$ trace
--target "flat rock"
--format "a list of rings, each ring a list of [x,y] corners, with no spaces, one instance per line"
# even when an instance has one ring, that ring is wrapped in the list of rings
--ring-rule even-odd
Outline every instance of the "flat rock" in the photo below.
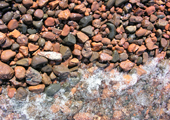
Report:
[[[42,77],[40,73],[36,70],[31,67],[30,66],[26,72],[26,83],[30,85],[37,85],[42,82]]]
[[[61,87],[59,83],[55,84],[52,84],[48,86],[45,90],[46,95],[48,96],[52,96],[59,91]]]
[[[120,63],[120,67],[125,71],[129,71],[130,70],[134,67],[135,63],[132,62],[128,60],[127,60],[125,61],[124,61]]]
[[[93,32],[92,27],[90,24],[89,26],[82,28],[81,31],[90,36],[93,36]]]
[[[28,67],[29,66],[29,62],[28,58],[24,58],[19,60],[16,62],[16,65],[25,66],[23,67]]]
[[[42,93],[44,91],[45,87],[45,85],[44,84],[40,84],[35,86],[30,86],[28,87],[29,91],[36,93]]]
[[[50,52],[47,52],[42,51],[37,53],[39,54],[37,55],[42,56],[48,58],[50,60],[54,60],[61,61],[62,59],[62,54],[60,53],[48,51]]]
[[[88,39],[89,41],[89,37],[85,34],[82,32],[77,32],[77,37],[78,37],[80,42],[83,43],[85,43]]]
[[[66,45],[71,46],[75,44],[76,44],[76,39],[74,35],[70,34],[68,34],[68,36],[63,39],[62,43]]]
[[[4,50],[1,54],[1,60],[5,62],[9,61],[10,59],[16,55],[16,52],[15,52],[11,50]]]

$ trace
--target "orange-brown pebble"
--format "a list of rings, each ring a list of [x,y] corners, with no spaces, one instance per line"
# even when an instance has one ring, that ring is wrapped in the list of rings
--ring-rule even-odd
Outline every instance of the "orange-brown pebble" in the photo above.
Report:
[[[129,71],[130,70],[134,67],[135,63],[132,62],[128,60],[127,60],[125,61],[124,61],[120,63],[120,67],[125,71]]]
[[[58,14],[59,21],[60,20],[67,20],[69,18],[70,14],[70,13],[69,9],[67,9],[62,11]]]
[[[1,60],[5,62],[9,61],[10,59],[16,55],[16,52],[15,52],[11,50],[4,50],[1,54]]]
[[[25,46],[21,46],[19,49],[19,50],[24,56],[28,56],[28,47]]]
[[[77,36],[80,42],[83,43],[85,43],[88,39],[89,41],[89,37],[84,33],[79,31],[78,33],[77,31]]]
[[[18,26],[18,21],[15,19],[14,19],[10,20],[11,21],[7,24],[9,25],[7,26],[10,31],[11,31],[17,28]]]
[[[16,66],[14,70],[15,72],[15,77],[20,80],[24,79],[25,77],[25,75],[26,71],[24,67],[20,66]]]
[[[45,26],[50,27],[54,26],[55,24],[54,18],[52,17],[48,17],[45,21]]]
[[[16,93],[16,88],[8,88],[8,96],[9,98],[13,98]]]
[[[28,43],[28,48],[30,52],[36,51],[39,47],[39,46],[32,43]]]
[[[68,35],[70,31],[70,27],[66,24],[65,24],[63,29],[61,33],[62,36],[67,36]]]
[[[42,93],[44,91],[45,85],[44,84],[40,84],[35,86],[30,86],[28,87],[29,91],[37,93]]]
[[[7,35],[14,38],[17,38],[22,34],[17,30],[16,29],[14,30]]]

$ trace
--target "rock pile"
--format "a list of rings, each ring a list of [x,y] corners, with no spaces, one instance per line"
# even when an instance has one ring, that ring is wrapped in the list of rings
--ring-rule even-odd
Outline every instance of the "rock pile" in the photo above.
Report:
[[[60,89],[60,84],[63,84],[65,80],[73,74],[77,73],[78,68],[87,68],[91,67],[95,64],[99,68],[110,70],[117,67],[119,71],[129,72],[132,68],[145,63],[149,57],[159,56],[168,58],[170,55],[169,38],[170,40],[170,2],[162,0],[128,0],[107,0],[103,1],[99,0],[35,0],[6,0],[4,1],[0,1],[0,48],[0,84],[8,84],[19,89],[18,91],[22,91],[22,87],[29,87],[29,90],[35,92],[42,92],[46,87],[46,92],[50,95],[52,95]],[[59,86],[56,90],[51,90],[55,85]]]

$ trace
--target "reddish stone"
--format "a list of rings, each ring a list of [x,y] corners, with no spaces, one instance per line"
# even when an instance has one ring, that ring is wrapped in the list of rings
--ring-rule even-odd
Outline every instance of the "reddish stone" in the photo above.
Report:
[[[26,71],[24,67],[20,66],[16,66],[14,70],[15,70],[15,77],[20,80],[21,80],[25,78],[25,75]]]
[[[98,2],[96,1],[92,3],[91,7],[91,11],[93,11],[93,12],[97,10],[98,10],[99,6]]]
[[[130,70],[134,67],[135,63],[132,62],[128,60],[127,60],[125,61],[124,61],[120,63],[120,67],[125,71],[129,71]]]
[[[92,39],[94,42],[98,42],[102,41],[102,35],[100,34],[98,34],[94,36],[93,35]]]
[[[67,36],[68,35],[70,31],[70,28],[66,23],[61,33],[62,36]]]
[[[101,42],[97,43],[96,42],[92,42],[91,46],[92,44],[92,50],[95,51],[99,51],[103,46],[103,44]]]
[[[19,48],[19,52],[21,52],[24,56],[28,56],[28,47],[24,46],[22,46]]]
[[[52,32],[44,32],[41,34],[43,35],[41,36],[47,40],[54,41],[56,40],[56,35]]]
[[[69,18],[70,14],[70,13],[69,9],[67,9],[62,11],[58,14],[59,21],[60,20],[67,20]]]
[[[81,5],[76,5],[74,8],[74,10],[80,13],[84,13],[86,10],[86,8],[84,4],[79,4]]]
[[[11,50],[4,50],[1,54],[1,60],[5,62],[9,61],[10,59],[16,55],[16,52],[15,52]]]
[[[0,61],[0,79],[3,79],[1,80],[6,79],[11,79],[13,77],[14,73],[14,71],[11,67],[4,63]]]
[[[72,51],[73,55],[80,56],[81,55],[81,51],[77,49],[75,49]]]
[[[44,14],[44,12],[40,9],[36,9],[34,13],[34,16],[39,19],[43,18]]]
[[[83,19],[83,15],[78,13],[70,13],[70,18],[71,20],[75,20],[76,21],[81,19],[82,17]]]
[[[54,18],[50,17],[48,17],[45,21],[45,26],[50,27],[54,26],[55,24]]]
[[[77,37],[78,37],[80,42],[83,43],[85,43],[88,39],[89,41],[89,37],[85,34],[84,33],[79,31],[78,33],[77,31]]]
[[[146,10],[147,14],[150,15],[154,13],[156,11],[154,6],[149,6],[151,7],[147,7]]]
[[[28,43],[28,48],[30,52],[36,51],[39,47],[39,46],[32,43]]]
[[[136,31],[136,33],[137,37],[141,37],[144,36],[147,31],[148,30],[144,29],[142,27]]]
[[[138,55],[144,54],[143,53],[146,49],[147,48],[143,45],[142,44],[136,52],[137,56]]]
[[[40,36],[36,34],[32,34],[30,35],[29,35],[28,39],[31,41],[35,42],[38,41],[39,37]]]
[[[41,8],[45,6],[49,0],[37,0],[39,7]]]
[[[48,42],[45,42],[44,50],[48,51],[52,51],[53,49],[53,43],[52,45],[51,41],[46,41]]]
[[[76,120],[93,120],[93,115],[92,115],[88,113],[79,113],[75,114],[73,118]]]
[[[10,20],[11,21],[7,24],[9,25],[7,26],[10,31],[11,31],[17,28],[18,26],[18,21],[15,19],[14,19]]]
[[[52,10],[56,8],[59,3],[59,0],[57,0],[55,1],[49,2],[49,5]]]
[[[6,40],[6,35],[4,33],[0,32],[0,45],[4,43]]]
[[[102,38],[102,43],[106,45],[110,44],[111,42],[111,40],[107,38]]]
[[[110,54],[105,53],[101,53],[99,56],[101,62],[102,61],[103,62],[112,60],[113,59],[112,56],[108,55]]]
[[[16,29],[11,32],[9,33],[8,34],[9,37],[17,38],[22,34],[17,30]]]
[[[56,42],[56,43],[53,44],[53,51],[58,52],[60,51],[60,44]]]
[[[8,91],[8,96],[9,98],[13,98],[16,93],[16,88],[9,88]]]

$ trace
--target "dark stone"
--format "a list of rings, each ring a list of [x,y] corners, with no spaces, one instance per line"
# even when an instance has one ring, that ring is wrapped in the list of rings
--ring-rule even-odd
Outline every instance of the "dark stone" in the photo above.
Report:
[[[86,16],[81,19],[79,23],[79,24],[81,28],[86,26],[92,22],[93,18],[90,14],[89,16]]]
[[[52,96],[59,91],[61,87],[59,83],[55,84],[52,84],[48,86],[45,90],[45,92],[47,95],[48,96]]]
[[[28,94],[27,90],[22,87],[19,87],[16,92],[15,98],[18,100],[25,99],[26,98]]]
[[[28,58],[24,58],[22,59],[17,61],[16,64],[17,65],[27,67],[29,66],[29,62]]]
[[[64,59],[68,59],[72,54],[71,51],[69,47],[65,46],[62,45],[60,48],[60,53],[62,54],[62,58]]]
[[[31,66],[34,68],[40,68],[47,64],[48,62],[48,60],[44,57],[37,55],[32,58]]]
[[[63,44],[70,46],[74,45],[76,43],[76,39],[74,35],[70,34],[68,34],[68,36],[64,38],[62,42],[63,42]]]
[[[118,50],[114,50],[112,55],[113,59],[112,58],[111,62],[115,62],[119,61],[120,57],[119,59],[119,55],[117,51]]]

